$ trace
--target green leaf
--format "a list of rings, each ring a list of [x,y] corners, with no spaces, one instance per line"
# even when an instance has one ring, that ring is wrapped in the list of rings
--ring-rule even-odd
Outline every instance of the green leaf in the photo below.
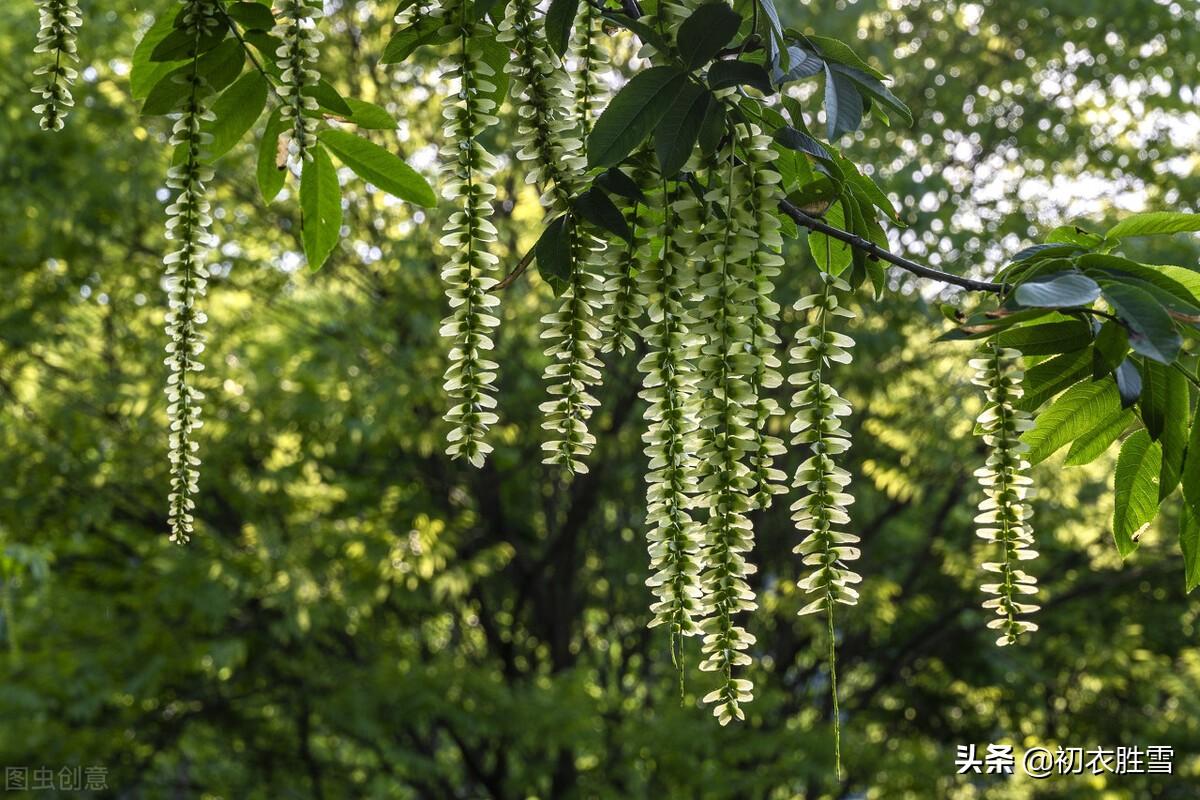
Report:
[[[431,15],[420,15],[413,24],[395,33],[385,46],[383,54],[380,59],[381,64],[399,63],[405,60],[419,47],[431,44],[443,44],[450,41],[455,36],[453,26],[444,25],[444,21],[439,17]]]
[[[1193,519],[1200,520],[1200,413],[1197,413],[1192,421],[1181,478],[1182,492],[1187,505],[1191,510]]]
[[[1180,548],[1184,563],[1185,589],[1188,594],[1200,584],[1200,517],[1186,507],[1181,511],[1181,519],[1179,540]]]
[[[712,65],[707,74],[707,81],[710,88],[715,90],[743,85],[752,87],[766,94],[770,94],[774,91],[769,75],[761,65],[739,60],[721,60]]]
[[[231,4],[226,8],[226,13],[245,28],[269,31],[274,27],[276,21],[269,6],[254,2],[236,2]]]
[[[732,40],[741,24],[741,17],[724,2],[712,2],[701,6],[680,24],[677,34],[677,48],[686,67],[690,70],[698,68],[714,58],[721,49]]]
[[[1081,350],[1060,354],[1033,366],[1026,370],[1023,385],[1024,395],[1013,403],[1016,408],[1031,412],[1036,410],[1048,400],[1070,386],[1084,379],[1089,371],[1089,358],[1087,350]]]
[[[860,69],[839,64],[835,64],[830,67],[848,78],[858,87],[860,92],[873,100],[879,105],[885,106],[902,119],[905,125],[912,126],[913,118],[911,112],[905,104],[898,98],[878,79]]]
[[[1175,212],[1149,212],[1132,215],[1118,223],[1107,232],[1105,239],[1114,240],[1128,237],[1200,231],[1200,214]]]
[[[565,56],[570,43],[572,29],[577,15],[580,0],[551,0],[550,4],[545,17],[545,35],[550,48],[561,58]]]
[[[861,123],[864,109],[863,101],[854,83],[840,73],[826,65],[825,101],[827,137],[833,143],[840,135],[857,130]]]
[[[791,126],[783,126],[775,131],[774,137],[775,141],[787,148],[805,153],[821,160],[833,160],[829,150],[818,140],[810,135]]]
[[[257,183],[264,199],[268,204],[277,197],[285,182],[286,176],[286,159],[281,163],[279,159],[278,142],[280,136],[287,126],[286,122],[282,119],[280,108],[276,107],[269,115],[259,147],[256,168]]]
[[[311,149],[312,159],[306,160],[303,166],[300,193],[302,239],[307,260],[312,270],[317,270],[324,264],[339,239],[342,220],[341,194],[335,167],[324,147],[316,146]]]
[[[781,86],[788,83],[814,76],[823,71],[826,62],[813,51],[794,45],[789,45],[786,49],[789,59],[790,67],[785,70],[776,66],[772,74],[772,78],[775,84]]]
[[[396,121],[387,110],[375,104],[353,98],[346,98],[345,102],[352,112],[346,119],[362,129],[383,130],[395,130],[397,126]]]
[[[319,138],[340,160],[360,177],[398,198],[426,207],[436,206],[436,196],[426,180],[397,156],[380,146],[348,132],[333,129],[320,132]]]
[[[1143,383],[1140,372],[1135,362],[1130,358],[1125,358],[1118,366],[1113,374],[1116,381],[1123,408],[1129,408],[1140,398],[1143,387]]]
[[[1063,464],[1070,466],[1079,466],[1090,463],[1108,450],[1112,443],[1116,441],[1133,422],[1135,417],[1131,409],[1123,409],[1110,416],[1086,433],[1077,438],[1069,449]]]
[[[1182,346],[1182,339],[1168,313],[1152,295],[1142,289],[1113,281],[1101,281],[1103,297],[1109,302],[1129,329],[1130,346],[1135,352],[1167,365],[1176,359]]]
[[[1080,382],[1068,389],[1037,417],[1033,428],[1022,435],[1021,439],[1031,447],[1027,456],[1031,464],[1040,463],[1063,446],[1090,431],[1121,410],[1117,389],[1114,380],[1106,380],[1098,382]]]
[[[255,123],[265,107],[268,89],[267,81],[258,71],[251,71],[246,73],[221,94],[213,104],[212,111],[216,118],[207,129],[213,136],[212,142],[205,149],[207,160],[214,161],[231,149]]]
[[[635,181],[619,169],[614,167],[607,170],[596,177],[595,184],[600,186],[607,192],[640,202],[646,202],[646,198],[642,190]]]
[[[1085,249],[1092,249],[1103,243],[1104,239],[1100,235],[1086,230],[1078,226],[1070,225],[1057,227],[1050,232],[1046,238],[1046,243],[1072,244]]]
[[[318,104],[323,108],[341,117],[349,119],[354,113],[353,109],[341,96],[334,86],[324,79],[320,79],[316,84],[305,85],[302,93],[317,100]]]
[[[718,149],[726,131],[726,113],[724,107],[721,103],[710,103],[700,127],[699,142],[702,155],[709,156],[713,155]]]
[[[1143,387],[1139,404],[1142,420],[1150,437],[1162,446],[1162,471],[1160,477],[1160,492],[1163,499],[1178,485],[1183,468],[1185,451],[1187,442],[1190,401],[1186,378],[1176,370],[1152,361],[1146,361],[1143,367]]]
[[[199,57],[195,67],[196,74],[205,79],[200,91],[205,95],[220,91],[233,82],[241,72],[245,59],[244,51],[236,39],[226,39],[217,47]],[[190,94],[190,86],[186,81],[193,69],[191,62],[187,62],[163,76],[150,91],[140,113],[147,115],[160,115],[170,113]]]
[[[661,173],[664,178],[671,178],[684,166],[694,149],[709,106],[717,102],[711,92],[696,84],[689,82],[682,87],[654,132],[655,149]]]
[[[150,58],[152,62],[190,61],[195,55],[207,52],[219,44],[225,36],[226,28],[219,26],[211,30],[205,32],[197,43],[195,34],[191,31],[177,28],[161,39],[150,54]]]
[[[1129,350],[1127,332],[1121,324],[1112,320],[1107,320],[1101,326],[1095,338],[1093,350],[1093,372],[1095,379],[1099,380],[1105,376],[1114,372],[1124,361]]]
[[[470,46],[474,48],[478,47],[481,59],[492,68],[494,74],[485,79],[495,86],[495,90],[485,95],[497,105],[493,113],[502,106],[507,95],[510,82],[509,74],[504,70],[511,57],[511,51],[505,43],[497,41],[494,37],[483,38],[477,37],[470,40]]]
[[[886,78],[884,74],[876,70],[855,53],[851,48],[839,40],[829,37],[812,35],[807,37],[808,41],[814,43],[827,61],[832,61],[859,69],[875,79],[882,80]]]
[[[622,213],[604,191],[594,187],[579,195],[574,202],[574,207],[580,216],[597,227],[615,234],[628,241],[632,241],[632,233],[626,220]]]
[[[535,251],[539,273],[551,288],[556,296],[561,294],[568,284],[572,267],[572,240],[574,236],[573,221],[569,216],[560,216],[549,223],[536,244]]]
[[[1100,286],[1093,280],[1079,272],[1065,272],[1042,276],[1017,286],[1015,293],[1016,302],[1024,306],[1056,308],[1088,306],[1100,296]]]
[[[852,262],[852,247],[848,244],[815,231],[809,231],[807,239],[814,262],[819,268],[834,275],[840,275]],[[845,209],[840,201],[829,207],[824,217],[830,225],[844,230],[846,226]]]
[[[130,74],[130,90],[134,99],[141,99],[147,96],[150,91],[164,76],[175,68],[175,64],[150,61],[150,56],[159,43],[174,30],[174,17],[168,14],[159,18],[138,43],[133,53]]]
[[[1087,347],[1092,341],[1090,326],[1081,321],[1069,321],[1053,322],[1005,330],[998,335],[997,342],[1003,347],[1009,347],[1017,349],[1026,355],[1051,355],[1078,350]]]
[[[258,50],[260,54],[259,64],[265,71],[277,79],[281,77],[282,73],[277,63],[277,50],[283,46],[283,41],[266,31],[256,30],[248,30],[243,33],[243,39]]]
[[[686,74],[673,66],[657,66],[638,73],[615,95],[598,119],[588,139],[587,150],[589,167],[600,166],[615,166],[637,147],[657,125],[687,81]]]
[[[1138,540],[1155,516],[1158,508],[1158,493],[1157,482],[1161,460],[1161,450],[1158,444],[1153,442],[1144,430],[1138,430],[1124,441],[1118,459],[1114,477],[1115,499],[1113,531],[1117,549],[1123,558],[1131,554],[1137,547]]]

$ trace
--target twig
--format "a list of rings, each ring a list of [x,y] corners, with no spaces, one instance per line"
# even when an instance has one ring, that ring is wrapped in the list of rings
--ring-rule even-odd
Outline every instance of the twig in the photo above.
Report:
[[[975,291],[980,291],[1001,294],[1007,289],[1004,284],[977,280],[948,273],[911,261],[880,247],[873,242],[829,224],[802,211],[786,199],[779,203],[780,210],[800,225],[839,240],[865,252],[872,258],[885,261],[918,276],[951,284]]]
[[[523,274],[533,260],[535,252],[535,248],[531,248],[522,258],[518,264],[496,285],[495,289],[503,289],[507,288]]]

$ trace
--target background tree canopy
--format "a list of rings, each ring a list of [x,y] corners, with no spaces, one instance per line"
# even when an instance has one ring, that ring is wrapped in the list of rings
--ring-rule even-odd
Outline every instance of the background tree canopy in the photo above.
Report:
[[[636,357],[606,355],[590,472],[570,480],[541,462],[544,347],[535,321],[552,303],[549,287],[534,274],[504,291],[496,354],[505,409],[482,470],[445,457],[440,226],[450,209],[406,206],[361,181],[344,185],[345,234],[320,273],[305,270],[295,187],[267,207],[255,185],[255,148],[243,142],[221,161],[211,185],[218,249],[212,258],[203,488],[188,548],[166,541],[161,277],[170,123],[140,115],[128,79],[134,43],[174,2],[85,2],[75,109],[63,131],[48,137],[29,110],[37,21],[31,2],[0,8],[0,255],[6,290],[0,298],[0,607],[0,765],[106,765],[112,797],[1192,798],[1200,781],[1200,648],[1176,538],[1181,504],[1170,503],[1124,563],[1111,544],[1113,456],[1064,472],[1060,456],[1035,470],[1043,630],[1017,647],[996,650],[978,597],[974,418],[983,404],[967,364],[970,343],[933,343],[948,327],[934,301],[971,302],[892,271],[884,299],[857,298],[856,362],[840,371],[839,389],[855,406],[846,466],[856,477],[855,529],[863,538],[862,601],[838,621],[844,777],[834,776],[823,620],[797,616],[795,533],[785,502],[755,513],[758,611],[745,622],[757,639],[746,723],[720,728],[698,701],[706,678],[690,669],[683,699],[662,628],[647,629],[644,479]],[[897,78],[890,89],[914,111],[910,129],[867,123],[847,149],[889,191],[908,228],[893,235],[894,249],[953,272],[984,275],[1049,229],[1083,216],[1100,225],[1141,209],[1200,211],[1199,12],[1190,1],[779,2],[786,25],[844,40]],[[391,4],[329,1],[320,71],[345,95],[382,105],[399,121],[396,134],[370,134],[433,180],[443,101],[432,48],[394,66],[378,63],[394,27]],[[1020,776],[954,776],[956,745],[1173,746],[1175,775],[1092,775],[1036,781]],[[502,265],[514,265],[541,235],[542,207],[512,160],[502,158],[495,217]],[[785,342],[801,322],[789,302],[819,285],[808,249],[789,240],[779,288]],[[1150,263],[1197,264],[1196,236],[1136,241],[1129,249]],[[512,130],[491,127],[487,149],[509,154]]]

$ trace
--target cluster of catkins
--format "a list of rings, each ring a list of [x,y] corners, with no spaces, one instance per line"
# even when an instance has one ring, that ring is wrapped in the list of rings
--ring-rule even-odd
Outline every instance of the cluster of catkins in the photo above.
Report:
[[[716,154],[688,163],[686,170],[706,175],[709,191],[702,199],[687,185],[660,177],[648,157],[632,170],[642,196],[625,213],[631,235],[628,241],[605,241],[576,219],[571,209],[585,171],[585,137],[603,100],[598,71],[605,62],[593,16],[581,14],[567,70],[547,45],[532,0],[510,2],[499,36],[514,51],[508,71],[518,119],[515,141],[517,159],[528,164],[527,181],[539,188],[547,222],[560,221],[572,264],[554,310],[541,319],[549,364],[544,375],[550,397],[541,407],[548,435],[545,461],[581,473],[596,440],[588,428],[602,371],[600,351],[645,351],[639,363],[646,405],[647,510],[653,622],[670,628],[673,654],[682,659],[682,636],[702,637],[702,670],[717,674],[718,686],[705,697],[722,723],[742,717],[753,686],[735,670],[749,663],[754,638],[737,620],[757,605],[747,579],[756,569],[746,558],[754,543],[749,513],[787,490],[785,474],[773,465],[785,448],[769,422],[784,412],[769,393],[783,384],[773,280],[782,267],[780,223],[774,210],[781,191],[769,139],[754,125],[734,125]],[[449,453],[479,465],[489,451],[487,428],[497,421],[491,332],[496,326],[495,230],[489,222],[494,161],[478,141],[483,129],[496,122],[491,69],[470,48],[476,25],[449,4],[440,11],[460,45],[443,63],[443,77],[452,84],[442,151],[445,197],[456,202],[443,234],[450,258],[443,274],[452,311],[441,329],[452,343],[444,387],[451,398]],[[800,300],[796,308],[809,317],[791,351],[799,413],[791,431],[813,454],[794,476],[802,495],[793,508],[796,525],[807,534],[797,549],[809,571],[800,586],[817,595],[804,612],[855,602],[857,576],[845,564],[857,557],[853,536],[845,532],[848,474],[834,463],[850,442],[838,420],[850,410],[828,381],[830,365],[848,360],[849,339],[833,330],[835,319],[848,314],[837,299],[845,283],[828,275],[820,294]]]

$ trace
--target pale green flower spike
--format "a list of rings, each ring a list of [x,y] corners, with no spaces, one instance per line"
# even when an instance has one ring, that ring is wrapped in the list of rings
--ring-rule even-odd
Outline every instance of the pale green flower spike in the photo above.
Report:
[[[779,316],[779,305],[771,298],[775,288],[772,279],[780,274],[783,265],[781,225],[774,211],[779,199],[781,175],[771,167],[778,155],[771,145],[771,137],[764,136],[755,125],[737,127],[738,139],[742,147],[745,166],[739,169],[738,175],[744,183],[741,193],[746,199],[747,234],[754,237],[757,246],[749,253],[748,259],[753,296],[750,315],[747,321],[751,335],[749,351],[757,360],[750,378],[750,389],[755,399],[754,446],[750,460],[755,485],[754,500],[756,507],[762,509],[770,506],[773,495],[787,492],[787,474],[774,467],[774,459],[786,453],[782,439],[768,432],[771,418],[782,416],[783,412],[777,401],[767,395],[767,391],[782,385],[781,364],[777,352],[782,342],[775,329]]]
[[[583,2],[575,29],[575,37],[572,49],[575,77],[575,117],[579,124],[579,136],[586,156],[586,142],[595,120],[603,110],[607,102],[605,88],[597,75],[608,65],[609,60],[603,48],[598,43],[601,17],[596,7],[591,2]]]
[[[168,518],[171,542],[185,544],[194,530],[194,497],[198,490],[199,467],[198,444],[191,435],[202,426],[200,403],[204,396],[189,380],[189,375],[203,370],[199,357],[204,349],[204,338],[198,327],[206,321],[206,315],[196,308],[196,301],[205,296],[209,274],[203,260],[208,250],[216,245],[216,238],[208,231],[212,221],[205,183],[213,177],[213,170],[203,164],[203,146],[212,140],[210,134],[200,132],[202,123],[216,119],[201,101],[203,80],[196,72],[194,59],[192,72],[180,79],[192,88],[173,127],[170,144],[185,148],[185,159],[168,171],[167,186],[177,192],[167,210],[166,238],[177,243],[178,248],[164,258],[168,298],[166,364],[169,369],[167,387],[171,481]],[[183,29],[194,31],[197,40],[217,24],[214,5],[208,0],[185,0]]]
[[[586,424],[598,402],[589,390],[602,382],[601,363],[596,354],[601,333],[596,322],[602,299],[599,262],[605,244],[568,218],[565,224],[572,265],[557,311],[544,315],[542,337],[552,342],[545,352],[551,359],[544,374],[551,399],[538,406],[545,416],[543,426],[552,435],[543,445],[545,463],[561,465],[573,473],[588,472],[583,460],[592,450],[596,441]],[[531,162],[526,182],[542,187],[541,202],[549,221],[570,213],[578,179],[587,171],[576,120],[571,113],[574,96],[572,82],[546,44],[539,19],[535,25],[534,4],[528,0],[512,0],[498,38],[511,45],[515,56],[505,68],[511,77],[512,94],[519,101],[517,130],[513,140],[519,160]]]
[[[834,616],[835,604],[856,605],[859,595],[852,585],[861,582],[861,576],[846,565],[859,558],[858,536],[839,530],[850,522],[848,508],[854,498],[845,491],[851,479],[849,472],[836,464],[835,458],[850,447],[850,435],[840,420],[851,413],[851,407],[830,383],[828,373],[833,364],[849,364],[853,339],[831,329],[837,317],[852,318],[854,314],[840,304],[837,292],[849,292],[850,286],[841,278],[822,272],[823,292],[801,298],[793,305],[796,311],[809,317],[808,324],[799,329],[789,358],[796,370],[788,380],[796,389],[791,402],[797,413],[791,426],[793,444],[806,446],[813,454],[798,467],[792,484],[805,494],[791,506],[793,523],[805,537],[794,550],[812,571],[797,584],[800,591],[818,595],[798,612],[802,615],[820,612],[826,613],[834,730],[835,760],[840,778],[840,725],[838,705]]]
[[[648,323],[642,332],[648,351],[638,365],[644,376],[640,396],[647,401],[643,439],[648,460],[647,519],[651,577],[646,581],[657,600],[650,606],[653,617],[650,626],[669,625],[672,656],[683,680],[682,637],[700,634],[696,619],[703,614],[700,582],[702,541],[700,529],[689,511],[695,489],[697,421],[694,400],[696,376],[694,360],[698,353],[698,339],[689,329],[695,323],[685,304],[685,291],[692,283],[692,267],[677,232],[676,200],[666,189],[651,196],[663,204],[662,250],[648,259],[638,276],[641,293],[649,298]]]
[[[702,233],[688,250],[698,258],[694,331],[702,343],[698,360],[699,428],[697,508],[706,510],[703,585],[705,609],[702,670],[719,673],[720,685],[702,699],[714,704],[714,714],[723,726],[733,718],[744,719],[741,703],[752,700],[752,682],[733,677],[733,668],[752,663],[746,651],[756,639],[733,620],[738,613],[758,607],[746,578],[757,570],[744,556],[753,548],[753,530],[748,516],[754,482],[744,458],[754,448],[756,407],[749,379],[757,367],[757,358],[744,347],[751,337],[748,321],[754,312],[750,288],[755,278],[749,259],[757,246],[748,215],[746,198],[741,192],[749,182],[738,174],[732,140],[710,172],[710,190],[704,198],[723,212],[707,211],[707,217],[692,196],[678,204],[685,229]]]
[[[309,150],[315,145],[318,119],[305,113],[318,111],[319,106],[315,97],[305,93],[305,89],[317,85],[321,75],[314,67],[319,56],[318,44],[323,41],[323,34],[314,26],[323,13],[312,0],[283,0],[278,11],[280,20],[271,33],[284,43],[276,51],[276,63],[281,72],[281,83],[278,88],[278,94],[282,99],[281,116],[292,123],[287,145],[290,161],[297,166],[313,158]]]
[[[38,54],[54,53],[54,61],[37,68],[33,73],[38,76],[45,76],[42,83],[36,84],[32,89],[33,93],[40,95],[42,102],[33,107],[33,111],[41,116],[40,126],[43,130],[58,131],[63,128],[68,110],[75,105],[70,87],[78,77],[78,72],[70,65],[78,62],[77,49],[77,32],[83,22],[77,0],[38,0],[40,23],[37,44],[33,51]]]
[[[449,259],[442,273],[452,313],[443,321],[440,333],[452,341],[444,387],[453,405],[444,417],[451,425],[447,453],[479,467],[493,448],[483,439],[490,425],[497,423],[495,392],[497,363],[487,357],[494,345],[489,332],[500,324],[495,312],[500,300],[492,291],[498,281],[491,275],[499,260],[488,248],[496,239],[496,229],[490,219],[496,190],[489,179],[497,167],[494,159],[477,139],[486,127],[497,123],[492,68],[470,50],[471,24],[464,21],[458,26],[459,52],[443,61],[441,77],[457,87],[452,100],[442,112],[445,119],[441,174],[443,197],[457,205],[445,224],[441,244],[449,249]],[[465,15],[465,3],[459,10]]]
[[[1019,562],[1036,558],[1029,520],[1032,514],[1027,498],[1032,489],[1032,479],[1027,475],[1030,465],[1023,455],[1030,447],[1018,437],[1034,426],[1029,414],[1014,407],[1012,403],[1023,395],[1020,352],[993,344],[969,363],[977,372],[972,382],[986,390],[985,408],[977,419],[985,443],[992,449],[984,466],[974,472],[986,496],[974,521],[979,525],[978,536],[991,544],[1000,546],[1003,560],[982,563],[983,570],[1000,574],[1000,583],[983,583],[982,592],[995,596],[983,603],[984,608],[994,610],[998,618],[988,622],[988,627],[1002,632],[996,643],[1002,646],[1014,643],[1023,632],[1038,630],[1035,623],[1016,617],[1037,611],[1040,606],[1020,602],[1021,596],[1037,594],[1036,579],[1015,565]]]
[[[604,313],[599,322],[603,352],[615,351],[622,355],[635,350],[639,324],[650,292],[639,288],[641,272],[646,268],[651,255],[650,236],[659,228],[659,218],[646,203],[635,201],[624,214],[632,234],[630,242],[619,241],[610,244],[603,253],[604,291]],[[643,167],[636,167],[631,176],[643,191],[648,192],[652,176],[650,170]]]

